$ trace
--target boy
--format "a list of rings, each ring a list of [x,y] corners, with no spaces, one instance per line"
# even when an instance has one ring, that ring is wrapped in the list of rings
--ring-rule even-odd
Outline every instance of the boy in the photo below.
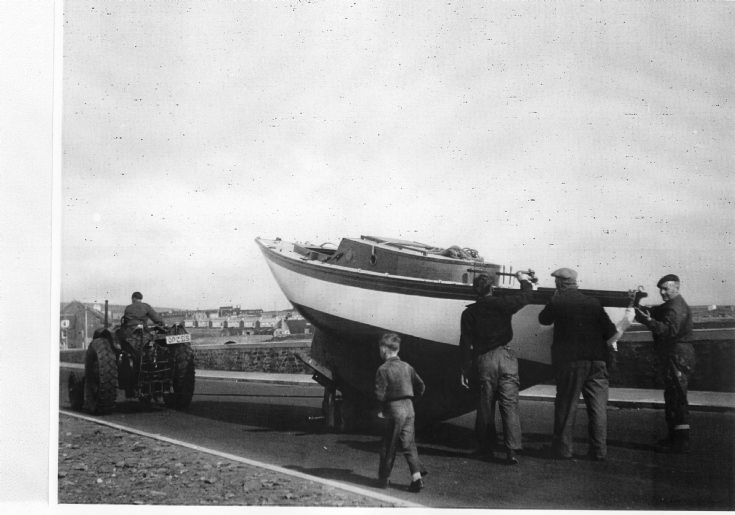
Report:
[[[423,488],[422,469],[415,442],[413,398],[423,395],[425,388],[424,382],[410,365],[400,360],[398,356],[401,339],[395,332],[382,335],[379,345],[380,356],[385,361],[377,370],[375,382],[375,394],[382,407],[382,414],[387,421],[380,451],[379,483],[382,488],[389,487],[389,477],[393,467],[396,453],[399,449],[405,456],[413,478],[408,491],[418,492]]]

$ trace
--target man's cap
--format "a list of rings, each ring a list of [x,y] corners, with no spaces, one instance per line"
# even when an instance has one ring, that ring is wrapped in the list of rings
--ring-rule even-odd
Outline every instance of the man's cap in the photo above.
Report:
[[[476,288],[482,284],[491,282],[488,274],[478,274],[473,280],[472,286]]]
[[[484,295],[488,293],[493,285],[493,282],[487,274],[478,274],[473,280],[472,286],[476,293],[480,295]]]
[[[660,279],[657,284],[657,287],[661,288],[664,283],[671,281],[676,282],[680,282],[680,280],[678,276],[674,274],[667,274]]]
[[[139,292],[137,291],[132,294],[132,298],[137,299],[143,300],[143,295]]]
[[[569,268],[560,268],[551,273],[551,276],[561,279],[566,280],[576,280],[578,275],[576,271]]]

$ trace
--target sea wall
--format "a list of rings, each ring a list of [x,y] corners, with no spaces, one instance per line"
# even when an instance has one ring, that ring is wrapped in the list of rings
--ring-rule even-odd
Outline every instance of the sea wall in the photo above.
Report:
[[[295,356],[296,351],[309,356],[310,344],[308,340],[218,345],[193,345],[197,369],[207,369],[277,373],[309,373]],[[692,390],[735,392],[735,329],[697,331],[693,343],[696,352],[697,364],[689,385]],[[657,363],[649,333],[641,331],[627,334],[619,342],[615,365],[611,373],[611,385],[617,387],[640,388],[662,388],[662,382],[659,376]],[[84,363],[84,351],[80,350],[61,351],[60,362]]]
[[[301,361],[295,357],[296,351],[309,357],[310,341],[301,341],[297,342],[275,342],[260,344],[241,344],[215,345],[204,347],[194,347],[196,364],[197,368],[206,369],[237,371],[275,373],[308,373]]]
[[[196,368],[203,369],[256,372],[275,373],[309,373],[295,355],[297,351],[309,357],[310,341],[306,340],[298,341],[236,344],[193,345],[195,357]],[[68,363],[84,363],[84,350],[73,349],[60,351],[60,361]]]
[[[693,390],[735,392],[735,329],[714,329],[695,331],[692,343],[696,357],[696,365],[690,380],[689,388]],[[618,342],[618,350],[611,376],[611,386],[643,388],[662,388],[663,384],[659,371],[658,359],[654,352],[649,332],[640,331],[627,334]]]

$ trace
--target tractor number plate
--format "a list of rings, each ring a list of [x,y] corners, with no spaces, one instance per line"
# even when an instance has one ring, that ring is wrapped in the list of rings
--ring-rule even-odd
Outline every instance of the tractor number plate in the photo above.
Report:
[[[181,334],[179,335],[166,335],[166,344],[169,345],[184,343],[191,343],[191,334]]]

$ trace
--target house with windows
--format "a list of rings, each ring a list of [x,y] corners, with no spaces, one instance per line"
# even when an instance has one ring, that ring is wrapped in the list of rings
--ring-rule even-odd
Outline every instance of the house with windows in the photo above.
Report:
[[[95,330],[104,326],[105,321],[104,308],[98,304],[86,304],[75,300],[62,306],[60,312],[60,349],[85,349],[91,341]],[[108,322],[111,322],[115,317],[110,313],[108,307]],[[117,319],[122,315],[120,314]]]

